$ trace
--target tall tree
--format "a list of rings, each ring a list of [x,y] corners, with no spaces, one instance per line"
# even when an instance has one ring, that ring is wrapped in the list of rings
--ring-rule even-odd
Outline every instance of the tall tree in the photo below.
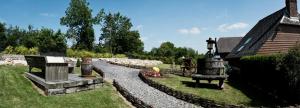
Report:
[[[5,29],[5,24],[0,22],[0,52],[4,50],[6,47],[6,43],[7,39],[5,34],[6,28]]]
[[[83,49],[92,50],[93,47],[94,37],[95,39],[94,35],[93,24],[95,23],[95,19],[93,18],[91,12],[93,11],[88,7],[89,3],[85,0],[71,0],[70,4],[65,13],[66,13],[66,16],[62,17],[60,21],[61,25],[64,25],[70,28],[68,29],[67,33],[67,37],[71,39],[75,39],[76,43],[75,47],[78,49]]]
[[[169,57],[174,56],[175,51],[175,47],[173,43],[169,42],[165,42],[161,44],[159,50],[159,54],[160,56]]]
[[[38,47],[41,53],[42,52],[46,53],[49,52],[60,52],[64,53],[65,52],[67,47],[66,43],[66,39],[64,35],[64,33],[63,35],[59,29],[57,32],[55,32],[51,29],[44,28],[42,29],[41,29],[37,39],[38,43]]]
[[[7,45],[12,46],[14,47],[19,46],[21,45],[22,39],[26,33],[27,32],[23,29],[21,29],[17,26],[14,27],[10,26],[6,31],[7,35],[6,33],[7,41]]]
[[[20,43],[20,44],[28,48],[31,48],[37,46],[38,44],[36,39],[39,33],[39,30],[36,29],[35,31],[32,25],[29,25],[28,28],[28,30],[26,30],[24,35],[23,36],[22,38],[21,36]]]
[[[131,28],[132,28],[132,24],[129,18],[118,13],[114,14],[110,13],[105,16],[103,26],[101,30],[102,30],[102,33],[100,39],[99,37],[100,46],[102,46],[106,49],[115,54],[118,53],[131,53],[135,52],[138,53],[143,51],[143,47],[144,45],[140,38],[140,35],[138,31],[132,31]]]

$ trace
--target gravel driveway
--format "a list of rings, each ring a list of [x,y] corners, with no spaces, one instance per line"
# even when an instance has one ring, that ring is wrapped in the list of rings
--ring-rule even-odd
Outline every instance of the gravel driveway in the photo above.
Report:
[[[142,81],[140,79],[138,76],[139,70],[120,66],[112,65],[107,63],[103,61],[94,61],[93,64],[95,67],[100,69],[104,72],[105,76],[105,80],[113,80],[117,81],[120,85],[126,89],[137,98],[138,98],[144,102],[156,108],[197,108],[200,107],[190,103],[188,103],[183,101],[175,98],[166,94],[165,93],[158,90],[149,86]]]

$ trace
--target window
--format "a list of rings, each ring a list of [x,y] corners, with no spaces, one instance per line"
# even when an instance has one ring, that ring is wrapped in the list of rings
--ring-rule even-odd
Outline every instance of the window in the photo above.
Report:
[[[244,45],[249,43],[252,39],[251,37],[249,38],[245,41]]]
[[[244,47],[244,45],[240,47],[237,51],[238,52],[240,52]]]

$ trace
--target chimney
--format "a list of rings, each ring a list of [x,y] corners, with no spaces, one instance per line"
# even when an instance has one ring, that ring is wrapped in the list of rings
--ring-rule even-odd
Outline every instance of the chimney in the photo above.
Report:
[[[297,17],[298,17],[297,4],[297,0],[286,0],[286,7],[288,11],[289,15],[290,18]]]

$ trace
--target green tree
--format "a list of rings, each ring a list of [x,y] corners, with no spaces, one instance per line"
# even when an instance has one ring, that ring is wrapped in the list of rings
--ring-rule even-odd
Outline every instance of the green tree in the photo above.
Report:
[[[101,21],[99,17],[100,16],[101,18],[101,15],[97,15],[96,19],[92,18],[92,13],[91,15],[92,10],[88,7],[89,3],[85,0],[71,0],[70,4],[65,13],[66,13],[66,16],[65,16],[60,19],[60,24],[69,27],[68,31],[67,32],[67,37],[71,39],[74,39],[76,42],[75,48],[78,49],[83,49],[92,50],[93,47],[94,37],[95,39],[94,35],[93,24],[97,22],[98,23]]]
[[[28,31],[25,31],[23,35],[20,40],[20,45],[22,45],[28,48],[31,48],[37,46],[37,42],[38,44],[37,40],[36,40],[39,33],[39,30],[34,30],[32,25],[29,25],[28,27]]]
[[[22,36],[23,38],[26,33],[26,31],[22,29],[21,29],[17,26],[13,27],[11,26],[5,31],[7,31],[6,33],[7,37],[6,35],[7,40],[6,43],[8,46],[14,46],[12,47],[20,46],[21,44],[22,38]]]
[[[122,53],[138,53],[142,52],[144,48],[143,47],[144,45],[140,38],[140,35],[138,31],[134,31],[130,30],[132,28],[132,24],[129,18],[118,13],[114,14],[110,13],[104,17],[104,21],[102,29],[101,27],[102,32],[101,36],[99,39],[99,46],[105,47],[103,48],[109,50],[106,52],[112,52],[113,54]]]
[[[51,29],[43,28],[42,30],[41,28],[39,35],[37,39],[38,43],[38,47],[40,52],[60,52],[65,53],[67,47],[66,43],[66,39],[64,35],[64,33],[63,35],[59,29],[57,32],[55,32]]]
[[[5,29],[5,24],[0,22],[0,52],[4,50],[7,46],[6,43],[7,39],[5,34],[6,28]]]
[[[165,42],[161,44],[159,48],[158,54],[161,56],[167,57],[171,57],[174,56],[175,52],[175,47],[173,43],[169,42]]]

